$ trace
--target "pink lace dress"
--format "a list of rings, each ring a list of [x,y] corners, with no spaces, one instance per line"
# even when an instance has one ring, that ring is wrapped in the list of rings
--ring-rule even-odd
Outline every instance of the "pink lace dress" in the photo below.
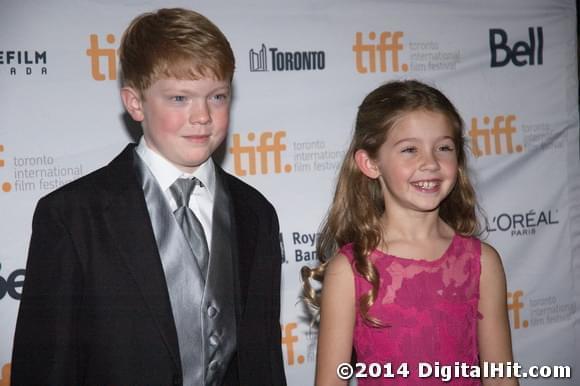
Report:
[[[358,312],[354,332],[354,344],[358,363],[379,363],[384,365],[380,370],[382,376],[378,378],[358,378],[358,386],[379,385],[481,385],[480,379],[455,377],[444,383],[442,374],[435,376],[438,362],[441,371],[446,364],[454,368],[455,362],[478,366],[477,320],[480,316],[478,310],[481,244],[478,239],[455,235],[450,245],[441,257],[433,261],[400,258],[375,250],[371,255],[380,276],[380,286],[377,298],[369,313],[391,327],[374,328],[364,324]],[[371,288],[370,284],[359,275],[353,266],[357,299]],[[347,244],[340,251],[353,264],[352,244]],[[404,362],[409,376],[404,377],[396,372]],[[425,376],[431,367],[433,376],[420,379],[420,365]],[[389,365],[393,378],[386,378]],[[371,369],[367,368],[363,373],[368,374]]]

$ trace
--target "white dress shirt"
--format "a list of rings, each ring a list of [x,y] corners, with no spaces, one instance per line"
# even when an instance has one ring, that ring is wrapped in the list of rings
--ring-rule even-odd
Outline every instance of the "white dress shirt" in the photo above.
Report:
[[[203,187],[197,185],[192,194],[189,201],[189,207],[198,218],[204,230],[209,250],[211,253],[212,227],[212,220],[216,183],[215,167],[211,158],[202,163],[193,174],[187,174],[180,170],[174,165],[162,156],[151,149],[147,144],[143,136],[142,136],[136,149],[137,153],[152,173],[164,194],[173,212],[177,209],[177,205],[169,189],[176,179],[181,178],[189,178],[195,177],[202,183]]]

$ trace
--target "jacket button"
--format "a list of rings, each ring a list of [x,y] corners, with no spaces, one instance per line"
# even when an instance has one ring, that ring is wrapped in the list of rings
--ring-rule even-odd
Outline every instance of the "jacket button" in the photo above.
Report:
[[[216,371],[219,365],[220,364],[216,361],[211,361],[213,362],[210,362],[209,366],[209,370],[213,372],[214,371]]]
[[[216,308],[212,306],[209,306],[207,310],[207,313],[210,318],[214,318],[216,316],[218,312]]]
[[[218,337],[215,335],[211,335],[209,338],[209,343],[213,346],[214,346],[218,345],[219,341]]]

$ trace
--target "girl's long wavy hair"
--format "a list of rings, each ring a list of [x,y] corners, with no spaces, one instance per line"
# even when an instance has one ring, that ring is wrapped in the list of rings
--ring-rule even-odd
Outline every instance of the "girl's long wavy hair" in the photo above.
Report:
[[[373,327],[383,327],[389,325],[369,315],[369,310],[376,300],[379,286],[379,273],[368,256],[382,241],[382,231],[381,218],[385,211],[384,196],[378,179],[371,179],[362,173],[355,162],[355,153],[359,150],[365,150],[371,158],[377,159],[379,149],[385,141],[390,130],[404,114],[419,110],[441,113],[446,117],[452,129],[458,164],[458,171],[456,184],[450,193],[441,203],[439,209],[439,216],[458,233],[464,235],[473,235],[480,234],[480,227],[476,213],[478,208],[475,193],[467,174],[465,142],[463,136],[463,122],[458,112],[446,96],[438,90],[415,80],[389,82],[382,85],[367,95],[359,107],[353,137],[341,167],[332,204],[322,225],[317,245],[317,255],[321,263],[318,267],[312,268],[306,266],[301,269],[305,302],[316,309],[320,306],[319,291],[314,290],[310,283],[311,279],[323,282],[327,262],[344,245],[352,242],[354,255],[354,267],[359,274],[372,285],[371,290],[358,298],[358,309],[364,321]]]

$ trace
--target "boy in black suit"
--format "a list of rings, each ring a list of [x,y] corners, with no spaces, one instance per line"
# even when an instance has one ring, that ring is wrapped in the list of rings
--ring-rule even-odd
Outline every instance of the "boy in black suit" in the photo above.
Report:
[[[234,59],[228,40],[214,24],[198,13],[182,9],[163,9],[138,16],[125,31],[120,49],[123,84],[121,95],[128,114],[142,125],[143,135],[138,145],[130,145],[108,165],[40,199],[35,213],[25,281],[16,329],[12,366],[12,385],[20,385],[271,385],[286,385],[280,343],[280,252],[278,219],[272,206],[259,192],[222,170],[210,157],[225,138],[228,127]]]

